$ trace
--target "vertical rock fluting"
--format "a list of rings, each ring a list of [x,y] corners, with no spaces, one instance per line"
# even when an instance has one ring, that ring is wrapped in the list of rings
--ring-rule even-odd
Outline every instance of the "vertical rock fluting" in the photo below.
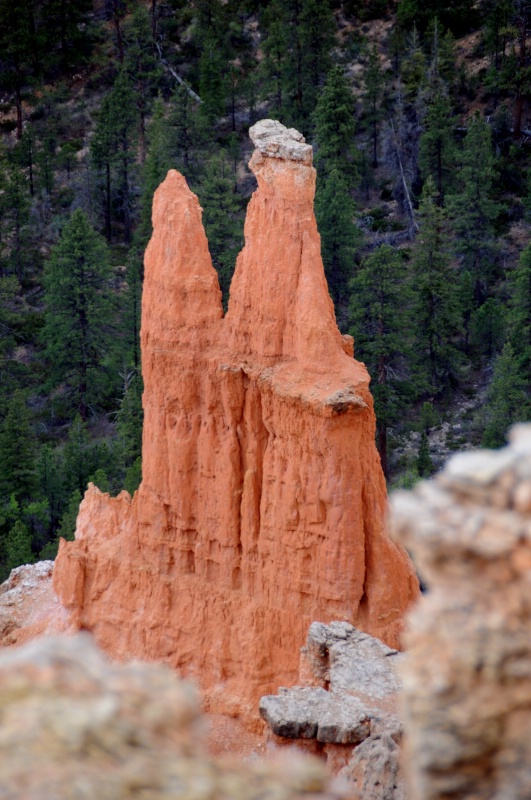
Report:
[[[115,656],[163,659],[199,681],[210,709],[245,714],[260,696],[297,679],[299,650],[311,621],[343,618],[395,645],[404,611],[419,589],[408,556],[388,539],[383,526],[387,493],[374,444],[374,417],[366,369],[351,357],[352,341],[339,335],[325,281],[313,208],[315,171],[311,165],[311,149],[298,133],[266,120],[250,130],[257,147],[250,164],[259,182],[247,212],[244,248],[237,261],[228,311],[223,319],[220,293],[201,220],[201,207],[182,176],[172,170],[155,195],[153,215],[154,233],[147,250],[142,319],[142,354],[144,382],[143,482],[132,500],[124,491],[115,500],[90,486],[81,505],[75,542],[61,544],[54,571],[54,588],[80,627],[92,630],[102,647]]]
[[[408,652],[402,668],[404,692],[407,766],[411,781],[411,800],[528,800],[531,796],[531,425],[513,428],[510,446],[499,451],[478,451],[455,455],[435,481],[418,485],[413,493],[395,493],[392,502],[393,529],[412,552],[429,590],[409,615],[405,640]]]

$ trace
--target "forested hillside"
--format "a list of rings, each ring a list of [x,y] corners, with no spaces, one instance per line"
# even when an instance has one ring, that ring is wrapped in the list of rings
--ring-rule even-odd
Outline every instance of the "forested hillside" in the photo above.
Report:
[[[388,481],[407,485],[441,465],[449,451],[477,444],[500,446],[509,423],[531,417],[531,56],[531,0],[474,1],[303,0],[0,0],[0,579],[15,565],[55,554],[58,536],[72,537],[78,505],[89,479],[110,492],[136,489],[141,475],[142,388],[139,335],[143,251],[150,236],[152,194],[171,166],[181,170],[200,199],[213,260],[226,301],[236,255],[242,245],[244,214],[255,181],[246,166],[251,149],[247,131],[255,120],[270,116],[302,131],[314,148],[318,177],[316,207],[326,271],[340,328],[356,337],[356,355],[370,370],[378,420],[377,443]]]

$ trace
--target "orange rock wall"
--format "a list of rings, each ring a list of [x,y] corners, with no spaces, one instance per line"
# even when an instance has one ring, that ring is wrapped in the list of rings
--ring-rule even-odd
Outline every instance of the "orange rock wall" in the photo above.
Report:
[[[324,275],[313,208],[316,172],[310,164],[270,157],[256,150],[250,164],[259,182],[249,206],[245,229],[245,247],[238,258],[227,315],[223,317],[220,292],[201,221],[201,207],[181,175],[172,169],[154,197],[154,234],[147,249],[141,338],[144,382],[143,482],[132,500],[126,492],[113,499],[90,486],[81,505],[75,542],[62,542],[54,571],[54,588],[79,627],[91,629],[100,645],[114,656],[162,659],[199,681],[210,710],[247,715],[255,712],[258,697],[297,680],[299,651],[312,620],[344,619],[395,646],[404,611],[419,588],[407,555],[388,539],[384,530],[386,489],[374,443],[375,420],[365,367],[347,354],[352,343],[338,331]]]

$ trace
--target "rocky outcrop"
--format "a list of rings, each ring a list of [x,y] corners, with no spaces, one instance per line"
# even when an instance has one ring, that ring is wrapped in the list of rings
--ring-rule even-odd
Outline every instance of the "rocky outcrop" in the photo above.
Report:
[[[301,652],[301,682],[311,685],[280,689],[278,695],[261,697],[260,712],[272,732],[269,738],[277,746],[295,745],[296,749],[308,750],[325,757],[330,770],[337,773],[366,800],[401,800],[405,797],[399,762],[402,726],[399,716],[399,700],[401,685],[398,670],[404,656],[376,639],[343,622],[333,622],[329,625],[314,622],[310,627],[306,645]]]
[[[429,590],[409,616],[406,643],[408,654],[403,670],[407,759],[412,800],[441,800],[454,797],[464,800],[526,800],[531,797],[531,425],[513,428],[509,446],[499,451],[474,451],[456,455],[434,481],[420,484],[412,493],[395,493],[392,503],[395,534],[411,549]]]
[[[172,671],[161,665],[134,663],[121,666],[109,663],[98,650],[87,633],[71,637],[41,639],[0,654],[0,794],[4,798],[71,800],[128,800],[132,798],[199,800],[221,797],[237,800],[252,800],[267,797],[290,800],[311,796],[312,800],[340,798],[346,794],[330,786],[320,763],[299,757],[266,762],[256,761],[248,765],[223,763],[206,757],[204,746],[207,724],[200,714],[197,693],[190,685],[180,682]]]
[[[53,561],[43,561],[30,565],[24,565],[12,570],[8,579],[0,585],[0,647],[5,647],[23,642],[44,633],[54,634],[71,631],[72,629],[68,612],[62,607],[52,588]]]
[[[311,149],[298,133],[266,120],[250,129],[257,147],[250,163],[259,183],[246,214],[245,247],[238,258],[226,317],[201,220],[201,208],[180,174],[172,170],[155,195],[153,214],[154,233],[146,253],[141,337],[144,384],[143,482],[132,500],[126,492],[113,499],[90,486],[81,505],[75,542],[61,542],[54,572],[54,587],[78,627],[91,630],[103,649],[119,658],[163,659],[200,683],[209,710],[235,714],[256,713],[257,698],[297,679],[299,650],[312,619],[345,619],[395,645],[405,609],[418,592],[417,578],[404,551],[389,540],[385,530],[386,489],[374,443],[375,422],[366,369],[352,358],[352,339],[339,333],[324,275],[313,208],[315,171],[311,165]]]

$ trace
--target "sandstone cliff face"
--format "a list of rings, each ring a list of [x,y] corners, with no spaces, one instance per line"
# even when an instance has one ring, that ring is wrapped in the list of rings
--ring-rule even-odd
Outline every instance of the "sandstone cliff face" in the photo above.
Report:
[[[313,208],[315,172],[311,165],[311,149],[298,134],[270,121],[262,121],[251,132],[257,147],[250,163],[259,183],[248,209],[244,248],[237,261],[227,315],[223,317],[220,293],[201,220],[201,208],[180,174],[172,170],[155,195],[153,214],[154,233],[147,250],[141,333],[144,382],[143,482],[132,500],[126,492],[113,499],[90,486],[81,505],[75,542],[61,544],[54,571],[54,588],[79,627],[91,629],[102,647],[114,656],[162,659],[200,682],[210,710],[245,714],[261,696],[298,678],[298,651],[312,620],[345,619],[395,646],[404,611],[419,589],[407,555],[387,538],[384,527],[386,497],[384,481],[374,443],[374,417],[366,369],[352,358],[352,340],[339,334],[324,275]]]
[[[518,426],[512,430],[510,446],[499,451],[478,451],[456,455],[434,482],[420,484],[413,493],[395,494],[392,501],[394,530],[412,551],[429,589],[408,617],[407,656],[403,666],[407,765],[411,780],[411,800],[441,800],[452,797],[462,800],[528,800],[531,796],[531,426]]]

